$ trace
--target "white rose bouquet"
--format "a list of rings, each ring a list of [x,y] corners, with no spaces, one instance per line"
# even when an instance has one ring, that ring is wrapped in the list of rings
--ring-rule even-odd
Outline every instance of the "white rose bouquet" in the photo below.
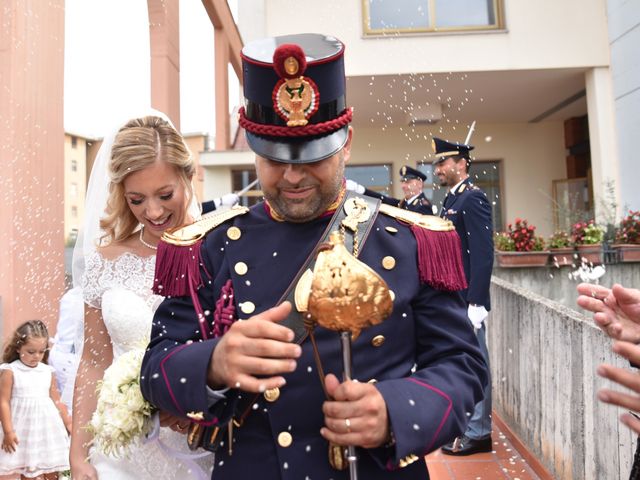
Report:
[[[140,370],[145,349],[134,349],[119,356],[105,372],[103,379],[99,384],[97,390],[98,397],[96,410],[93,415],[88,428],[94,436],[93,442],[101,452],[108,456],[117,457],[127,454],[130,446],[139,442],[144,435],[148,433],[152,426],[151,417],[155,410],[153,406],[145,400],[140,389]]]

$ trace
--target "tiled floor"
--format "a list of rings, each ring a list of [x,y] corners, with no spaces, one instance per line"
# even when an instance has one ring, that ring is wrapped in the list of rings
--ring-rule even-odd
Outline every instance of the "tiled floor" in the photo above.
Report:
[[[552,476],[542,466],[526,449],[494,412],[493,438],[494,452],[460,457],[444,455],[439,450],[427,456],[427,464],[431,480],[553,480]]]

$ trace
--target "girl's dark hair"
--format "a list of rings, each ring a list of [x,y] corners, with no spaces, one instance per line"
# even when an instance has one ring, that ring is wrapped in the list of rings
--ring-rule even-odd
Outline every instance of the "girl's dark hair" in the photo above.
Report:
[[[19,358],[19,348],[23,345],[30,339],[35,338],[46,338],[48,342],[49,335],[48,331],[44,323],[40,320],[31,320],[23,323],[16,329],[11,339],[5,346],[3,353],[2,361],[5,363],[10,363]],[[48,347],[44,355],[42,362],[47,363],[49,352]]]

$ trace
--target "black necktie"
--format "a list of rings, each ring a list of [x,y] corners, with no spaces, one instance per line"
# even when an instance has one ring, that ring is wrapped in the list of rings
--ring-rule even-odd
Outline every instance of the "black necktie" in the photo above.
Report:
[[[454,196],[450,193],[452,192],[450,190],[446,195],[443,201],[442,209],[440,217],[441,216],[442,217],[446,213],[448,206],[449,199],[453,197]]]

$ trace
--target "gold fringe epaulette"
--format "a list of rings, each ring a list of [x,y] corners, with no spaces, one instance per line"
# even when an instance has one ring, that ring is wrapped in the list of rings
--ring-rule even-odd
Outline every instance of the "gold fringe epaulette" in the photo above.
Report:
[[[386,204],[382,203],[379,208],[380,212],[395,219],[433,231],[438,231],[445,232],[455,230],[453,223],[449,220],[432,215],[424,215],[420,213],[399,208]]]
[[[190,246],[194,244],[209,232],[225,222],[237,216],[246,214],[250,209],[242,206],[235,206],[230,209],[222,211],[214,211],[203,216],[197,221],[192,224],[169,231],[165,231],[162,236],[162,240],[169,244],[177,246]]]

